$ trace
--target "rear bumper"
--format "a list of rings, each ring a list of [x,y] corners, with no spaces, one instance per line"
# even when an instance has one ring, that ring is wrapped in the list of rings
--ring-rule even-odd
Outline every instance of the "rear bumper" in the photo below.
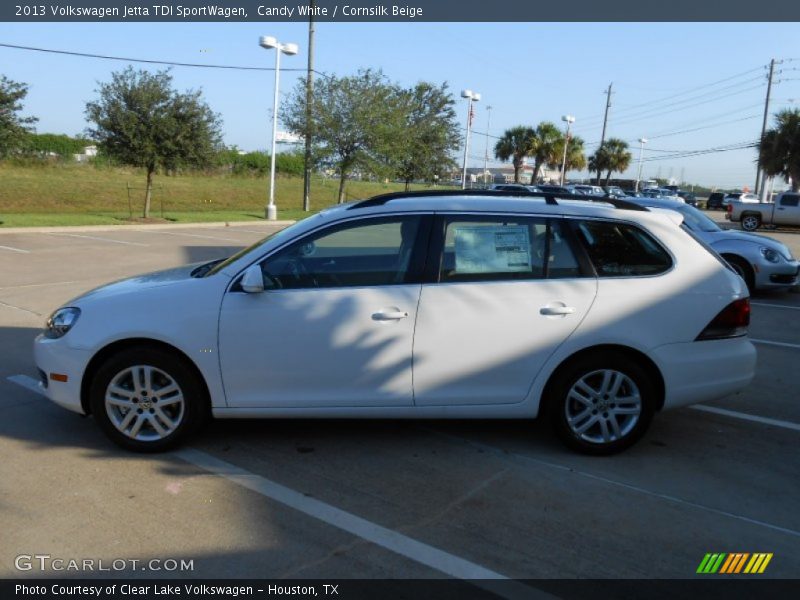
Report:
[[[40,334],[34,341],[34,356],[37,367],[43,380],[40,384],[43,393],[53,402],[67,409],[80,414],[85,414],[81,404],[81,382],[85,368],[91,356],[88,351],[73,348],[67,345],[64,339],[50,339]],[[52,378],[52,374],[65,375],[67,381],[59,381]]]
[[[655,349],[651,354],[659,367],[664,378],[665,386],[665,395],[664,410],[697,403],[712,401],[740,391],[750,383],[755,373],[756,359],[756,349],[746,336],[732,339],[704,341],[664,345]]]

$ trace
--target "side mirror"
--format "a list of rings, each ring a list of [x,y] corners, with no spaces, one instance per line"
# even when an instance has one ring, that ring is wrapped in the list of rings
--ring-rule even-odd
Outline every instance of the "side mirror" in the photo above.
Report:
[[[260,293],[265,291],[263,274],[260,265],[256,264],[251,266],[245,271],[241,281],[242,290],[247,293]]]

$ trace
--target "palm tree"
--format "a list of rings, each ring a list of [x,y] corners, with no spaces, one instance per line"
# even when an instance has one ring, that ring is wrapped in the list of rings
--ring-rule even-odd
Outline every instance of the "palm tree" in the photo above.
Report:
[[[629,168],[632,156],[628,149],[628,143],[618,138],[610,138],[589,158],[589,170],[598,173],[597,182],[599,184],[601,173],[606,171],[605,185],[608,185],[612,172],[623,172]]]
[[[781,110],[775,117],[776,124],[774,128],[767,131],[758,145],[759,154],[758,163],[767,176],[782,176],[787,183],[791,182],[791,188],[794,193],[800,190],[800,109]]]
[[[523,164],[524,158],[530,154],[532,147],[532,140],[535,135],[535,131],[532,128],[523,126],[519,126],[506,130],[495,146],[494,150],[496,158],[503,161],[511,159],[514,169],[514,182],[519,184],[519,177]]]
[[[565,168],[566,171],[573,170],[581,170],[585,168],[587,164],[583,139],[578,136],[571,136],[569,138]],[[562,164],[565,139],[562,135],[554,149],[554,154],[547,160],[547,168],[560,171]]]
[[[552,161],[553,157],[561,157],[563,153],[563,135],[556,125],[551,122],[540,122],[533,131],[534,134],[531,140],[530,156],[534,159],[534,169],[531,181],[531,184],[535,184],[538,180],[541,168]],[[561,153],[557,152],[559,145],[561,149]]]

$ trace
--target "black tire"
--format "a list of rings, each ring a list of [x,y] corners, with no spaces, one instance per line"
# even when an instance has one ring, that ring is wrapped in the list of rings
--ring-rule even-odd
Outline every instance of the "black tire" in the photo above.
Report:
[[[585,355],[574,360],[560,369],[548,388],[547,409],[556,433],[566,446],[581,453],[593,455],[610,455],[623,451],[637,442],[648,429],[656,408],[656,387],[651,375],[640,364],[623,354],[615,352],[606,352],[595,355]],[[608,431],[611,417],[618,425],[617,416],[610,415],[611,410],[617,410],[615,402],[604,406],[610,396],[593,398],[586,406],[570,398],[570,391],[582,380],[593,381],[595,377],[602,378],[604,371],[616,372],[628,378],[635,388],[625,382],[619,387],[622,394],[627,393],[629,398],[635,397],[634,392],[638,390],[639,406],[639,415],[621,415],[624,426],[620,426],[620,434],[617,438],[612,432],[610,441],[599,441],[585,438],[601,435],[603,430]],[[587,418],[598,421],[580,436],[568,422],[568,412],[572,412],[575,405],[594,412]],[[626,399],[621,397],[620,404],[627,404]],[[606,422],[601,428],[600,420]],[[610,412],[603,412],[603,407]]]
[[[741,217],[741,228],[745,231],[752,232],[757,230],[762,224],[761,220],[761,216],[757,214],[746,214]]]
[[[751,265],[745,259],[735,255],[723,255],[723,257],[740,276],[746,283],[748,290],[751,294],[755,291],[755,274]]]
[[[193,369],[184,358],[163,349],[150,347],[134,347],[122,351],[108,359],[97,371],[90,385],[90,402],[92,414],[106,435],[116,444],[128,450],[139,452],[160,452],[173,447],[202,424],[209,414],[209,404],[206,389]],[[175,426],[166,436],[149,439],[136,439],[121,431],[112,421],[111,411],[117,419],[124,421],[127,411],[135,409],[119,409],[114,406],[107,407],[106,394],[112,381],[123,382],[124,372],[138,366],[151,367],[155,369],[152,376],[153,380],[159,377],[165,382],[164,375],[172,379],[183,399],[180,412],[175,407],[175,393],[172,398],[162,399],[162,406],[156,406],[159,396],[151,392],[149,399],[144,391],[142,397],[130,400],[145,408],[135,408],[138,414],[151,413],[139,430],[142,436],[152,430],[152,436],[160,436],[152,424],[156,417],[155,411],[160,409],[159,414],[171,418]],[[158,426],[164,429],[164,421],[158,420]],[[126,388],[126,393],[136,396],[130,389]],[[124,402],[128,397],[119,396]],[[133,420],[138,419],[134,414]]]

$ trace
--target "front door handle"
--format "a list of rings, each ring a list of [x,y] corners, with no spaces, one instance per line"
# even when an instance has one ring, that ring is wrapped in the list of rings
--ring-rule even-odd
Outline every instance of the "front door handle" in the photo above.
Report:
[[[408,317],[408,312],[398,311],[380,311],[372,314],[372,319],[376,321],[382,321],[399,320]]]
[[[540,314],[547,316],[556,316],[572,314],[575,312],[575,308],[568,306],[545,306],[540,309]]]

